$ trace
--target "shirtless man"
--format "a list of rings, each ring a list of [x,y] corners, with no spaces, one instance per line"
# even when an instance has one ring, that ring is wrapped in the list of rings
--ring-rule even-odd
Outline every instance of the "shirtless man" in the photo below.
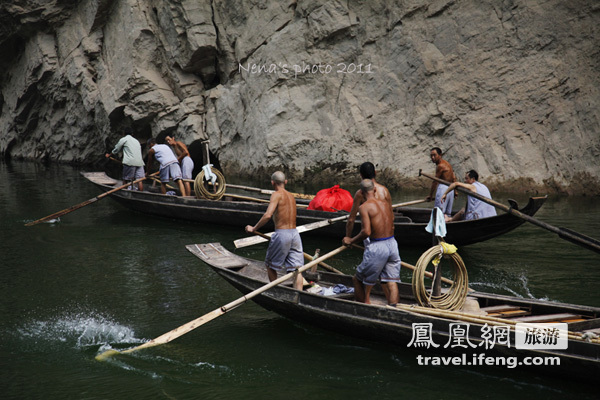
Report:
[[[449,193],[445,202],[442,205],[441,198],[444,192],[449,186],[437,182],[433,180],[429,196],[427,197],[427,201],[435,200],[434,207],[439,207],[446,216],[451,217],[454,198],[454,192]],[[432,162],[436,164],[436,172],[435,176],[440,179],[450,182],[455,182],[456,178],[451,165],[446,160],[442,159],[442,150],[437,147],[431,148],[430,157]]]
[[[378,199],[376,195],[377,189],[371,179],[366,179],[361,182],[361,190],[366,200],[359,208],[362,229],[359,234],[352,238],[347,236],[343,240],[343,244],[348,246],[364,240],[365,250],[362,263],[358,267],[353,279],[356,299],[370,305],[370,293],[377,280],[381,280],[382,287],[386,288],[385,292],[388,304],[396,304],[399,300],[397,284],[400,280],[400,274],[401,260],[399,255],[397,242],[394,237],[393,214],[389,205],[383,200]]]
[[[471,196],[467,196],[467,202],[466,207],[462,209],[451,218],[446,218],[446,222],[462,220],[470,220],[489,217],[497,215],[495,208],[493,206]],[[458,186],[468,189],[485,197],[491,199],[491,194],[488,187],[478,181],[479,175],[475,170],[469,170],[465,176],[465,183],[457,182],[452,183],[446,190],[441,199],[442,203],[444,202],[447,196],[447,193],[453,190]]]
[[[376,189],[376,198],[383,200],[389,204],[391,210],[392,201],[390,193],[386,187],[376,182],[375,178],[376,174],[374,165],[370,162],[365,162],[360,166],[359,171],[362,180],[369,179],[373,181]],[[353,203],[346,225],[346,236],[351,238],[356,218],[360,205],[367,200],[360,189],[355,192]]]
[[[193,179],[192,175],[194,167],[194,163],[190,156],[187,146],[183,142],[174,140],[171,136],[165,136],[165,142],[174,149],[177,159],[180,164],[182,172],[182,176],[184,180],[186,179],[190,180]],[[184,182],[185,192],[185,196],[191,196],[191,187],[190,182],[186,181]]]
[[[166,185],[172,178],[178,185],[182,196],[186,193],[182,181],[182,177],[181,170],[175,155],[169,146],[162,144],[157,144],[155,139],[152,138],[147,141],[148,148],[149,147],[147,159],[146,171],[147,175],[155,158],[159,162],[160,166],[161,193],[166,195]]]
[[[270,281],[277,279],[277,272],[285,268],[287,272],[294,271],[304,264],[303,249],[299,233],[296,229],[296,202],[294,196],[284,189],[287,181],[283,172],[277,171],[271,175],[271,183],[275,191],[271,196],[269,204],[266,211],[259,221],[253,226],[247,225],[245,229],[249,234],[263,227],[273,216],[275,227],[275,231],[271,237],[265,260],[268,276]],[[297,274],[294,284],[295,289],[302,290],[303,286],[303,279],[301,274]]]

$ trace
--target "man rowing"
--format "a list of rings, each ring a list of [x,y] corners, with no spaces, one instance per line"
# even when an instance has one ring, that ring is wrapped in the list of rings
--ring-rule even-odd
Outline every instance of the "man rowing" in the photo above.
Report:
[[[495,208],[491,205],[471,196],[467,196],[467,203],[465,207],[458,212],[451,218],[446,218],[446,222],[462,220],[471,220],[489,217],[497,215]],[[468,189],[485,197],[491,199],[491,194],[488,187],[478,181],[479,175],[475,170],[469,170],[465,176],[465,183],[459,182],[455,182],[450,185],[443,194],[441,199],[442,203],[445,202],[448,193],[452,191],[458,186]]]
[[[271,183],[275,191],[271,196],[266,212],[254,226],[246,225],[245,231],[251,233],[263,227],[272,217],[275,225],[275,231],[271,237],[265,260],[269,281],[277,280],[277,272],[284,269],[288,272],[292,272],[304,265],[303,247],[301,239],[296,227],[296,202],[294,196],[285,189],[286,180],[283,172],[277,171],[271,175]],[[293,285],[295,289],[302,290],[303,286],[303,279],[301,274],[297,274]]]
[[[130,182],[145,177],[144,165],[140,143],[137,139],[133,137],[133,130],[130,128],[125,128],[124,133],[125,134],[117,143],[111,153],[106,153],[104,157],[108,158],[122,151],[123,155],[122,165],[123,163],[122,178],[124,183]],[[141,181],[137,183],[139,191],[143,191],[143,182]],[[135,190],[132,186],[131,190]]]
[[[448,186],[437,182],[433,180],[429,196],[427,197],[427,201],[435,200],[434,203],[434,207],[439,207],[445,216],[451,217],[452,213],[452,208],[454,200],[454,192],[449,193],[443,205],[441,201],[441,197],[448,187]],[[456,181],[455,175],[451,165],[447,161],[442,158],[442,150],[438,147],[431,148],[430,155],[431,161],[436,164],[436,168],[435,177],[452,183]]]
[[[401,261],[398,250],[398,245],[394,237],[393,213],[389,203],[376,197],[377,188],[371,179],[365,179],[361,181],[360,189],[366,201],[359,208],[361,219],[361,231],[354,237],[347,236],[343,238],[343,244],[348,246],[364,240],[365,249],[362,262],[357,268],[356,274],[353,278],[356,300],[370,305],[370,292],[379,279],[389,304],[396,304],[399,300],[397,283],[400,282],[400,273]]]

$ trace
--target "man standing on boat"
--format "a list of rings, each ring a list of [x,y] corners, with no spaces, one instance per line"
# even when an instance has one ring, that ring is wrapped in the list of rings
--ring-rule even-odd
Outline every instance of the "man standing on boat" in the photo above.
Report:
[[[363,179],[361,183],[361,191],[366,200],[359,208],[362,229],[359,234],[352,238],[348,236],[343,238],[343,244],[349,246],[364,240],[365,249],[362,262],[357,268],[356,274],[353,278],[356,299],[370,305],[370,293],[374,285],[380,280],[389,304],[395,304],[399,301],[397,284],[400,280],[400,273],[401,261],[398,250],[398,245],[394,237],[394,217],[391,207],[386,201],[378,199],[376,195],[377,189],[371,179]]]
[[[177,159],[181,166],[182,174],[184,180],[189,180],[193,179],[192,175],[194,167],[194,163],[190,156],[187,146],[183,142],[174,140],[171,136],[166,136],[165,139],[166,143],[174,149]],[[186,181],[184,182],[185,192],[186,197],[191,195],[191,187],[190,182]]]
[[[452,208],[454,200],[454,192],[450,192],[444,204],[441,201],[441,197],[448,187],[448,186],[437,182],[433,180],[429,196],[427,197],[427,201],[435,200],[434,207],[439,207],[446,216],[451,217],[452,213]],[[438,147],[433,147],[430,152],[431,161],[436,164],[436,170],[435,177],[452,183],[456,181],[455,175],[451,165],[446,160],[442,159],[442,150]]]
[[[255,232],[263,226],[273,217],[275,227],[275,231],[271,237],[265,260],[268,276],[270,281],[277,279],[277,272],[285,268],[288,273],[301,267],[304,263],[302,242],[299,234],[296,228],[296,201],[292,194],[285,189],[285,184],[287,184],[284,173],[280,171],[275,171],[271,177],[271,183],[275,191],[271,196],[269,204],[266,211],[259,221],[253,226],[247,225],[245,229],[248,233]],[[303,279],[301,274],[297,274],[294,283],[294,288],[300,290],[303,288]]]
[[[119,153],[121,150],[123,153],[123,158],[122,162],[123,166],[122,177],[124,183],[130,182],[144,177],[145,176],[143,159],[140,142],[132,136],[133,131],[129,127],[124,130],[125,135],[117,143],[111,153],[106,153],[104,157],[108,158]],[[143,184],[141,181],[137,183],[139,191],[143,191]]]
[[[147,143],[149,148],[146,169],[149,172],[155,157],[160,165],[160,172],[161,190],[162,194],[166,194],[167,190],[166,185],[172,178],[178,185],[182,196],[185,195],[185,190],[183,185],[181,169],[175,155],[169,146],[162,144],[156,144],[156,139],[152,138],[147,141]]]
[[[391,195],[386,187],[376,182],[375,178],[376,174],[375,167],[371,162],[365,162],[359,167],[359,172],[362,180],[367,179],[371,179],[376,189],[376,198],[384,201],[388,203],[391,210],[392,202]],[[346,236],[351,238],[360,204],[365,203],[366,199],[361,189],[356,191],[354,196],[353,203],[346,225]]]
[[[495,208],[493,206],[471,196],[467,196],[467,202],[466,207],[462,209],[451,218],[446,218],[446,222],[462,220],[471,220],[489,217],[497,215]],[[446,200],[447,194],[458,186],[462,187],[477,193],[487,198],[492,199],[489,189],[483,184],[478,182],[479,174],[474,170],[469,170],[465,176],[465,183],[457,182],[452,183],[445,191],[441,199],[442,203]]]

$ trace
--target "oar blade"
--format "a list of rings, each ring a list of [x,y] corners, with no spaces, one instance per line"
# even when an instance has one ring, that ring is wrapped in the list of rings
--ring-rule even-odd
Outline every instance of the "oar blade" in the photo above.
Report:
[[[234,244],[236,248],[241,248],[250,246],[255,244],[262,243],[268,241],[268,239],[266,239],[260,236],[251,236],[249,237],[242,238],[234,241]],[[265,235],[270,237],[272,233],[269,233]]]
[[[109,358],[115,355],[120,354],[120,352],[116,350],[112,349],[105,351],[104,352],[97,355],[96,355],[95,359],[98,361],[105,361]]]

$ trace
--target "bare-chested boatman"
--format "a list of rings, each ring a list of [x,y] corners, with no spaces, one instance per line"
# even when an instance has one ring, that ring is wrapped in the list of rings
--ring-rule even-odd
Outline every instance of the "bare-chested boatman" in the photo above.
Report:
[[[364,162],[359,168],[361,179],[371,179],[376,189],[376,198],[383,200],[389,204],[391,211],[392,201],[391,196],[387,188],[375,181],[376,173],[374,165],[370,162]],[[355,222],[360,205],[366,201],[366,198],[360,188],[354,195],[353,204],[346,225],[346,236],[351,238],[353,231]]]
[[[363,179],[361,183],[361,190],[366,200],[359,208],[361,219],[361,232],[353,238],[346,236],[343,240],[343,245],[352,245],[364,240],[365,249],[362,262],[357,268],[356,274],[353,278],[356,299],[370,305],[370,294],[374,285],[380,280],[385,293],[389,304],[395,304],[399,301],[397,284],[400,280],[401,261],[398,250],[398,245],[394,237],[393,213],[390,206],[386,201],[378,199],[376,195],[377,189],[371,179]]]
[[[433,180],[429,196],[427,197],[427,201],[435,200],[434,203],[434,207],[439,207],[445,216],[452,217],[452,209],[455,191],[451,192],[446,196],[446,200],[442,203],[441,198],[448,187],[448,186],[437,182]],[[457,181],[452,166],[447,161],[442,158],[442,150],[438,147],[431,148],[430,155],[431,161],[436,164],[436,169],[435,176],[440,179],[447,181],[451,183]]]
[[[277,272],[285,268],[287,272],[291,272],[303,266],[304,262],[302,242],[299,234],[296,228],[296,201],[292,194],[285,189],[285,184],[287,184],[284,173],[280,171],[275,171],[271,177],[271,183],[275,191],[271,196],[269,204],[266,211],[259,221],[253,226],[247,225],[245,230],[250,233],[256,231],[266,224],[272,217],[275,225],[275,231],[271,237],[266,256],[265,263],[270,281],[277,279]],[[303,284],[303,279],[301,274],[297,274],[294,284],[295,289],[302,290]]]
[[[190,156],[187,146],[182,142],[176,140],[170,136],[166,136],[165,141],[174,151],[181,168],[182,172],[182,176],[184,180],[185,196],[191,196],[191,185],[189,180],[193,179],[193,175],[194,163]]]

